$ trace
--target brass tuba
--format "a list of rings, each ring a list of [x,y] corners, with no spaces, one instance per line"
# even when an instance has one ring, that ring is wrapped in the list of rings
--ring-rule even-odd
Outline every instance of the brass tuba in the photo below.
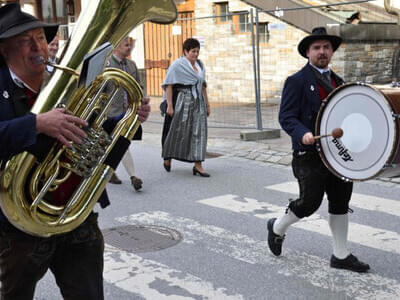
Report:
[[[99,198],[134,134],[140,124],[136,112],[143,94],[139,85],[130,75],[118,69],[107,68],[87,87],[77,87],[77,76],[57,69],[48,83],[40,93],[31,112],[37,114],[48,111],[64,103],[67,110],[88,122],[87,137],[82,145],[73,145],[70,149],[55,141],[44,139],[39,155],[34,155],[28,152],[17,154],[7,161],[6,167],[0,176],[0,204],[2,211],[14,226],[31,235],[46,237],[71,231],[82,223],[90,213]],[[67,69],[80,71],[84,56],[106,42],[116,46],[134,27],[143,22],[170,23],[176,19],[177,11],[173,0],[90,0],[86,9],[81,15],[65,48],[60,65]],[[111,133],[107,133],[102,127],[105,120],[110,103],[115,95],[120,89],[124,89],[129,103],[127,113],[117,124]],[[66,202],[62,204],[55,204],[46,197],[72,176],[79,178],[78,185]],[[113,86],[111,91],[105,87]]]

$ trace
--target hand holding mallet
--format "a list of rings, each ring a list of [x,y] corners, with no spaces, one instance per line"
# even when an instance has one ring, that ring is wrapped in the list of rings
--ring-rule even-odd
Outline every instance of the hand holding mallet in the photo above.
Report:
[[[336,128],[332,130],[332,133],[318,136],[314,136],[314,139],[320,139],[326,137],[332,136],[334,138],[338,138],[342,137],[344,133],[342,129],[340,128]]]

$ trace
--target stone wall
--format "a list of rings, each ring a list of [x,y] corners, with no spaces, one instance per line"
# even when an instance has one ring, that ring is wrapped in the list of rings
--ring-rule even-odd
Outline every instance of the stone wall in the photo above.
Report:
[[[344,64],[344,68],[343,72],[345,80],[349,82],[358,81],[375,84],[382,84],[391,82],[392,78],[392,59],[394,50],[398,43],[380,41],[376,43],[361,41],[357,43],[351,42],[346,43],[343,48]]]

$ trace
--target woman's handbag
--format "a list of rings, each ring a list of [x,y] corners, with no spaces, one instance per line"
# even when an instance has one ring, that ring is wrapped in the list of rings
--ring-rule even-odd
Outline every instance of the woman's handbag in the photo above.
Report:
[[[159,109],[160,108],[161,115],[164,116],[166,114],[167,108],[167,102],[168,101],[164,100],[160,103]]]

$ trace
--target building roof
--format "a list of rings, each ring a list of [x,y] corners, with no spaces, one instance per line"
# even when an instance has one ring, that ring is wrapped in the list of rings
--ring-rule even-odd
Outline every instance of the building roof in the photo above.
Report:
[[[286,22],[307,32],[311,32],[313,27],[317,24],[328,26],[334,24],[344,24],[353,22],[356,18],[358,23],[366,23],[383,24],[387,23],[396,24],[398,20],[398,16],[390,14],[382,7],[376,5],[370,2],[350,4],[345,3],[358,1],[356,0],[326,0],[322,1],[318,0],[243,0],[243,1],[272,15],[277,15],[276,12],[280,9],[284,11],[279,14],[282,21]],[[316,8],[303,9],[312,6],[319,6]],[[394,10],[400,14],[399,8]],[[339,3],[343,3],[343,5],[335,5]],[[301,13],[301,18],[298,17]]]

